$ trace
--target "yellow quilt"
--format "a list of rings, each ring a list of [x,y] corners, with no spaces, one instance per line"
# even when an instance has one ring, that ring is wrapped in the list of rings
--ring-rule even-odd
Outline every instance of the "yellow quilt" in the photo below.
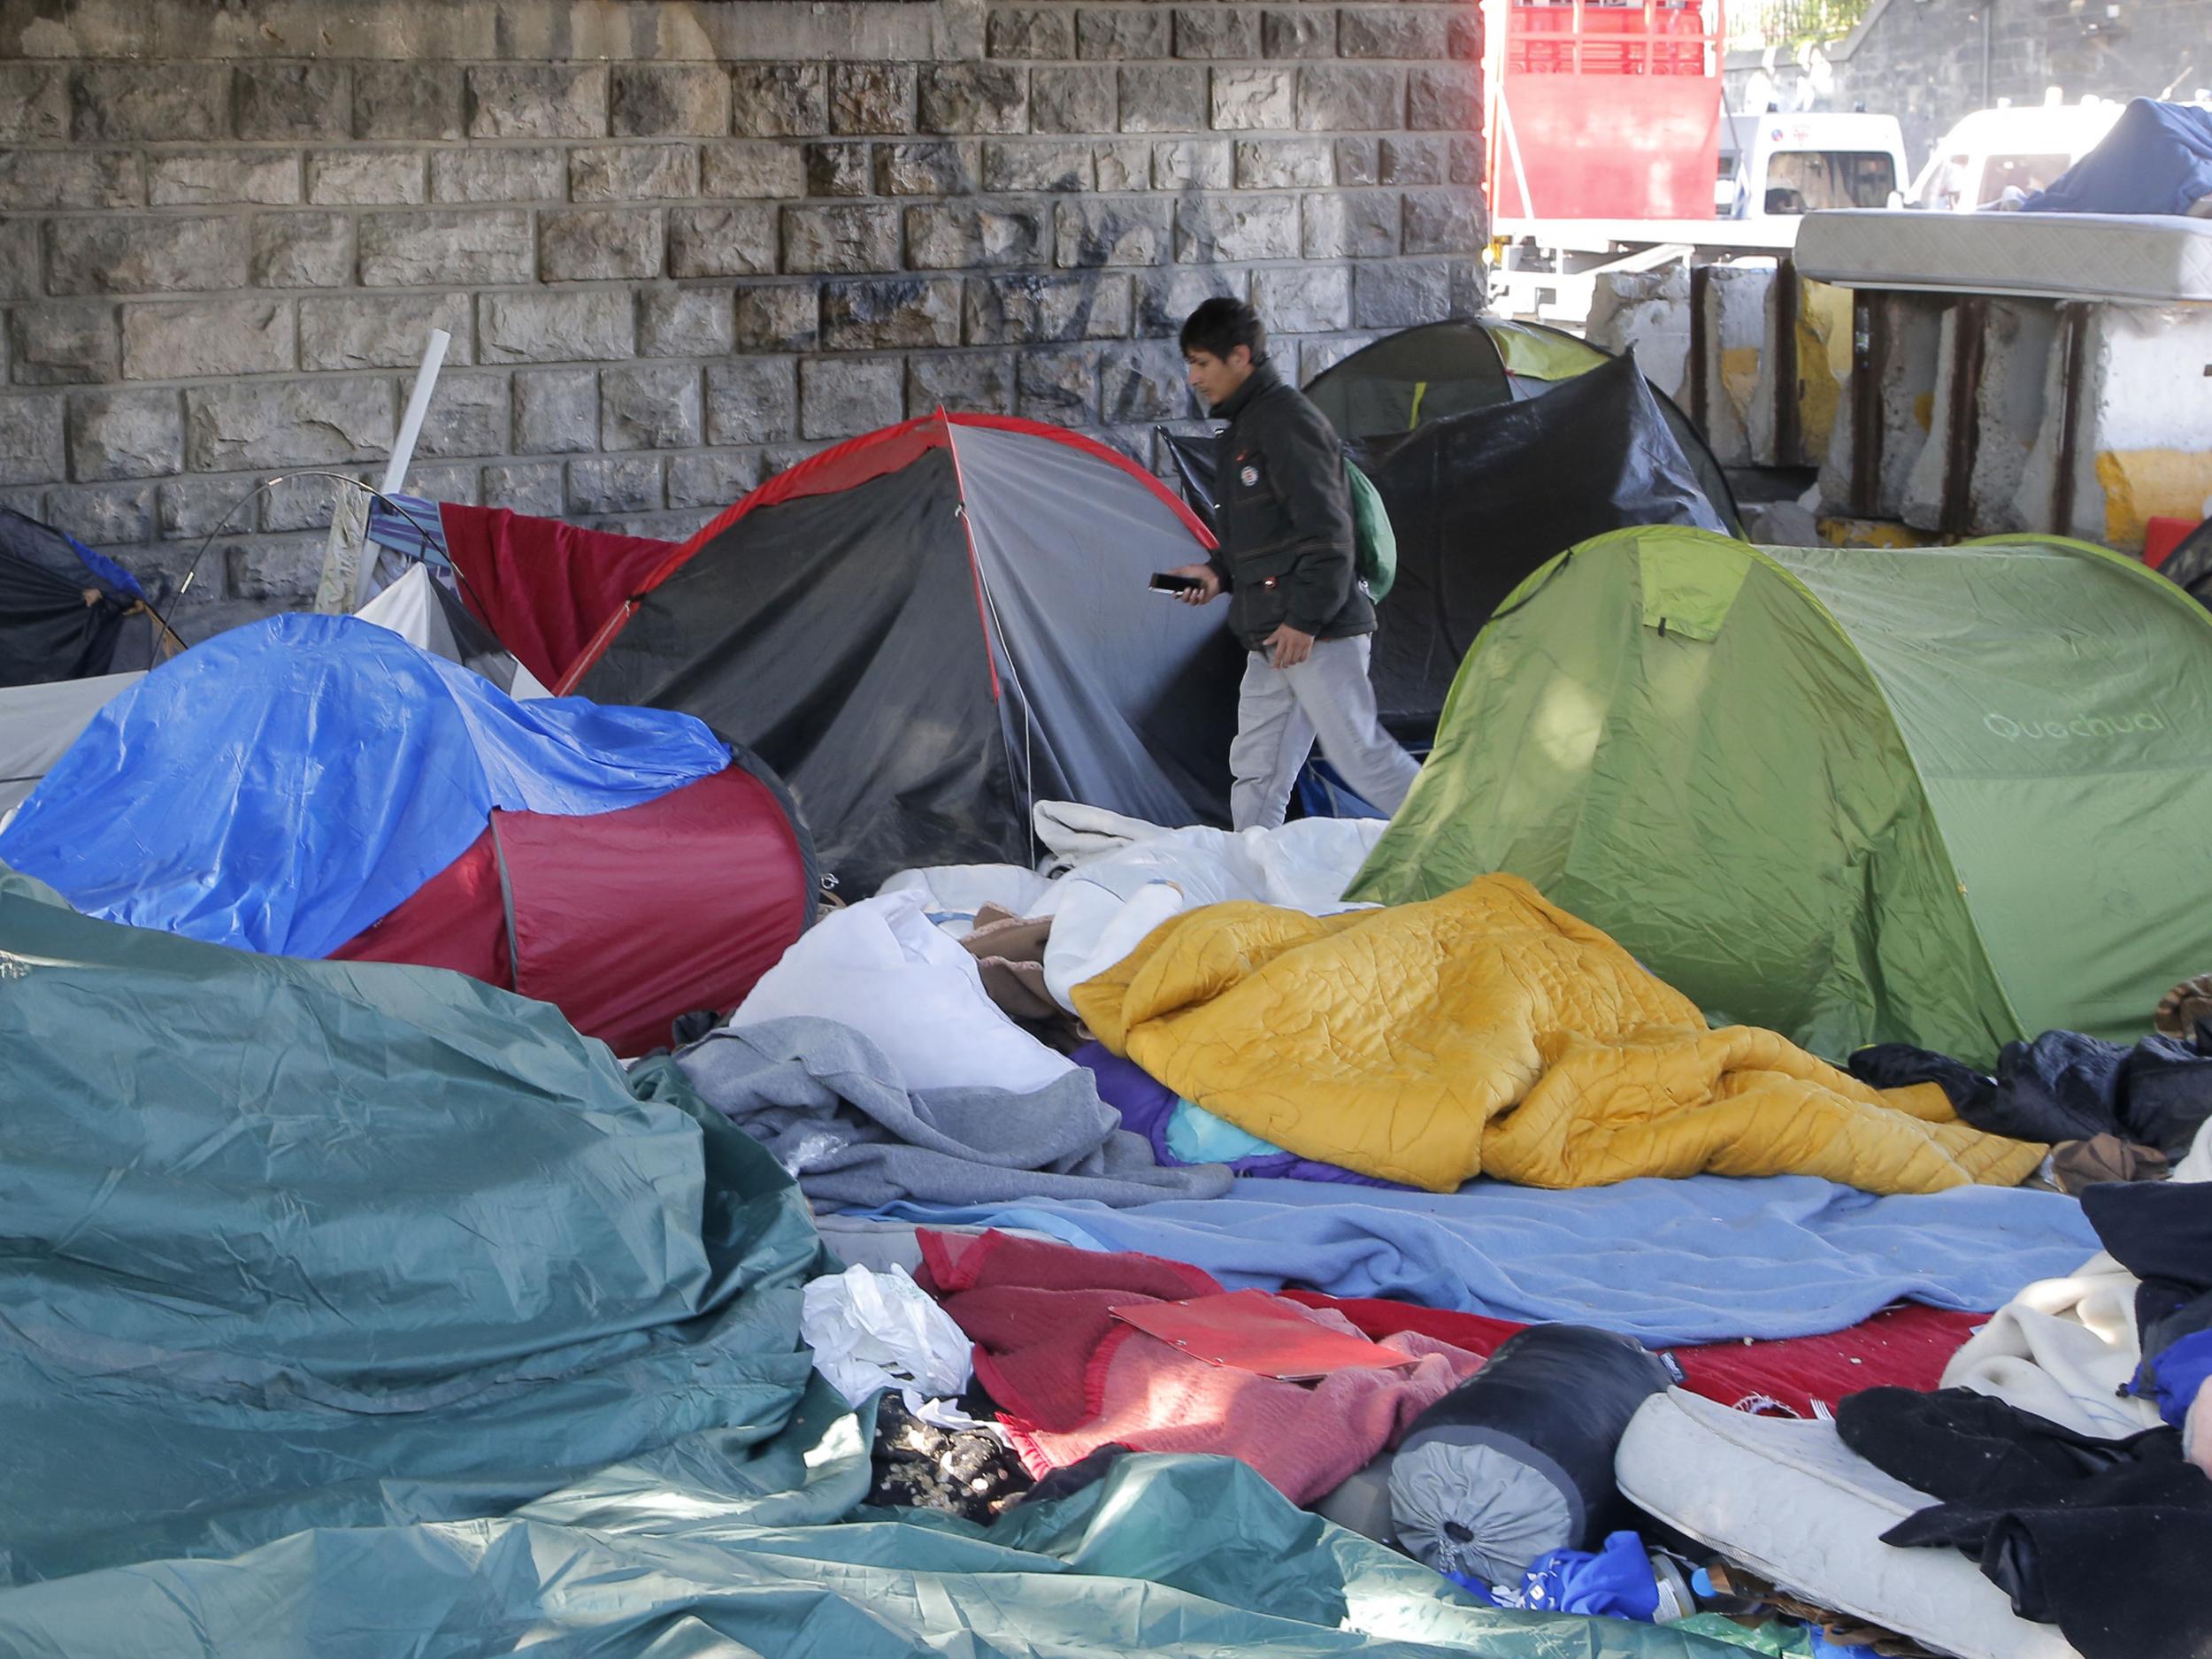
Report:
[[[1323,918],[1247,902],[1187,911],[1157,928],[1121,964],[1074,990],[1076,1009],[1101,1040],[1181,1095],[1298,1155],[1441,1192],[1479,1173],[1551,1188],[1601,1185],[1641,1176],[1813,1174],[1875,1193],[1924,1193],[1972,1182],[2013,1185],[2035,1170],[2045,1148],[1984,1133],[1960,1122],[1937,1087],[1876,1092],[1765,1030],[1709,1028],[1690,1001],[1646,972],[1609,936],[1548,903],[1525,880],[1495,874],[1434,901]]]

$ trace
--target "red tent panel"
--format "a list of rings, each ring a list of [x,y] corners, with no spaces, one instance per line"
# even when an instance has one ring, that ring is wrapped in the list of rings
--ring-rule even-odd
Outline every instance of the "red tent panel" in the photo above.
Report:
[[[502,510],[441,503],[441,519],[449,553],[460,575],[459,591],[466,606],[543,685],[555,687],[600,629],[629,596],[641,591],[679,544],[664,541],[598,532]]]
[[[389,913],[331,954],[331,959],[401,963],[449,969],[505,988],[512,987],[502,884],[493,836],[488,828],[463,854]]]
[[[697,1009],[731,1010],[802,933],[811,902],[804,856],[780,802],[762,781],[734,766],[643,804],[581,820],[526,813],[500,814],[496,826],[513,902],[521,993],[558,1004],[577,1028],[607,1041],[621,1055],[636,1055],[669,1041],[672,1020]]]

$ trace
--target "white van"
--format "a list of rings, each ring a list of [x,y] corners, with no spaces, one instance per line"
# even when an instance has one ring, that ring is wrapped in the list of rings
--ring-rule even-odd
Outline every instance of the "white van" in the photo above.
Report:
[[[2047,104],[1985,110],[1964,116],[1939,142],[1909,194],[1909,204],[1935,211],[1970,211],[2001,202],[2008,188],[2029,193],[2048,186],[2102,140],[2124,111],[2120,102],[2086,97],[2077,105]]]
[[[1795,218],[1817,209],[1884,208],[1896,205],[1909,174],[1901,129],[1895,117],[1859,112],[1739,113],[1723,111],[1715,204],[1717,217],[1738,219]]]

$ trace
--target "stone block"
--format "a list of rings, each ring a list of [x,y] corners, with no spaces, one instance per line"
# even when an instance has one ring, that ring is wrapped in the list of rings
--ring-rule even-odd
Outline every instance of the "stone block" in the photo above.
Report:
[[[791,273],[866,273],[896,270],[900,264],[900,210],[891,205],[853,205],[787,207],[781,210],[782,269]]]
[[[1371,137],[1340,138],[1335,141],[1336,170],[1335,181],[1338,186],[1348,188],[1377,185],[1380,178],[1380,157],[1379,141]]]
[[[571,513],[589,515],[657,511],[663,501],[662,460],[657,456],[603,456],[578,459],[568,464],[567,507]]]
[[[702,194],[709,198],[743,201],[757,201],[804,196],[806,188],[802,151],[798,147],[764,142],[736,141],[703,147]]]
[[[481,503],[537,517],[559,518],[565,510],[565,473],[561,463],[527,462],[488,465],[480,470]]]
[[[517,371],[512,377],[511,396],[514,446],[518,452],[534,456],[593,452],[600,446],[598,373],[587,367]]]
[[[858,142],[810,142],[804,147],[807,196],[865,196],[871,193],[872,173],[868,143]]]
[[[1333,142],[1325,138],[1273,141],[1239,141],[1235,147],[1234,183],[1238,188],[1262,189],[1326,188],[1335,182],[1335,150]]]
[[[154,152],[147,173],[149,200],[156,207],[239,204],[296,205],[301,196],[299,159],[295,152],[248,150],[184,152]]]
[[[995,65],[969,63],[930,65],[920,73],[918,129],[924,134],[995,134],[1023,132],[1027,127],[1028,97],[1026,73],[1023,69]]]
[[[225,544],[223,550],[224,591],[230,600],[289,608],[311,599],[318,589],[327,532],[280,537],[258,537]]]
[[[388,454],[396,434],[395,385],[390,380],[326,377],[303,380],[255,381],[186,389],[187,458],[193,470],[208,472],[318,465],[380,459]]]
[[[1169,250],[1171,213],[1170,203],[1086,198],[1060,204],[1056,209],[1056,262],[1061,268],[1152,265],[1164,262]]]
[[[438,203],[478,204],[563,200],[567,172],[564,152],[558,149],[503,146],[475,146],[434,151],[430,157],[430,194]]]
[[[1415,131],[1465,132],[1478,128],[1477,67],[1467,63],[1417,69],[1410,72],[1406,104],[1405,126]]]
[[[0,486],[49,483],[65,478],[64,403],[60,394],[0,398]]]
[[[833,66],[830,82],[830,130],[840,134],[899,134],[914,131],[918,79],[916,66],[907,64],[841,62]]]
[[[358,295],[308,297],[299,302],[299,366],[309,371],[333,371],[413,367],[419,363],[431,329],[444,329],[451,337],[445,361],[465,366],[473,360],[472,303],[467,293]]]
[[[1472,316],[1486,308],[1488,296],[1486,267],[1480,257],[1465,257],[1448,259],[1451,300],[1451,315],[1455,317]]]
[[[982,146],[983,188],[990,191],[1079,192],[1090,189],[1094,183],[1093,147],[1090,143],[1000,142],[992,140]]]
[[[202,538],[219,533],[227,514],[237,508],[237,522],[250,524],[253,515],[250,504],[240,506],[240,498],[255,486],[252,479],[185,477],[165,479],[157,490],[157,522],[159,534],[165,538]]]
[[[463,76],[457,66],[426,63],[365,64],[355,69],[353,105],[354,137],[372,141],[457,141],[464,137]]]
[[[1063,60],[1076,57],[1075,13],[1063,6],[994,7],[989,15],[987,32],[987,57],[1000,59]]]
[[[569,152],[570,198],[579,204],[695,197],[700,193],[700,160],[697,147],[685,144],[637,144],[579,148]]]
[[[208,66],[189,73],[171,63],[108,64],[79,66],[71,76],[72,136],[76,143],[203,142],[230,137],[230,77],[221,66]]]
[[[1325,58],[1335,56],[1337,23],[1334,9],[1322,6],[1310,6],[1295,9],[1267,10],[1262,16],[1262,54],[1268,58]]]
[[[964,296],[965,336],[969,343],[979,345],[1025,345],[1127,337],[1132,323],[1131,279],[1125,274],[1087,271],[1079,274],[1053,275],[1027,273],[968,280]]]
[[[139,544],[154,539],[156,487],[150,483],[122,483],[55,488],[45,494],[42,518],[58,530],[91,547],[111,547]]]
[[[150,293],[171,291],[224,291],[245,288],[249,271],[249,241],[241,221],[219,217],[119,216],[55,219],[48,227],[48,289],[55,295]]]
[[[0,219],[0,301],[38,297],[43,290],[37,222],[31,219]]]
[[[1484,180],[1484,160],[1480,141],[1471,138],[1453,138],[1448,141],[1451,181],[1455,184],[1480,185]]]
[[[272,533],[300,532],[319,527],[326,531],[341,493],[351,494],[349,488],[328,477],[307,476],[285,479],[262,495],[258,503],[260,528]],[[252,513],[243,511],[231,528],[235,531],[250,530]],[[370,469],[343,468],[345,474],[371,483]]]
[[[1217,130],[1289,129],[1293,127],[1295,111],[1294,72],[1286,68],[1259,67],[1212,71],[1210,122]]]
[[[1394,254],[1399,247],[1401,209],[1399,194],[1392,191],[1340,190],[1332,194],[1313,194],[1303,196],[1302,252],[1307,259],[1370,258]]]
[[[1385,138],[1379,142],[1379,175],[1380,183],[1396,186],[1441,185],[1449,180],[1450,160],[1447,141],[1440,138]]]
[[[649,364],[610,368],[603,372],[601,392],[601,448],[609,451],[693,448],[701,442],[703,415],[700,368],[688,364]]]
[[[213,378],[285,372],[296,367],[297,354],[293,303],[289,298],[256,295],[244,297],[124,305],[121,317],[122,370],[124,379],[142,380]]]
[[[1448,20],[1448,52],[1455,59],[1471,61],[1479,60],[1482,55],[1482,22],[1479,12],[1470,8],[1463,10],[1454,10]]]
[[[626,290],[603,288],[483,294],[478,297],[478,358],[483,363],[538,363],[619,360],[634,356],[634,322],[631,296]]]
[[[703,507],[720,511],[741,499],[760,482],[760,457],[752,452],[724,450],[670,457],[667,466],[667,501],[671,508]]]
[[[1179,6],[1174,12],[1173,55],[1181,58],[1239,59],[1260,56],[1260,15],[1258,11],[1219,5]]]
[[[908,207],[904,211],[907,263],[917,271],[1018,267],[1043,262],[1050,232],[1045,211],[1042,207],[1012,206],[995,208],[964,200]]]
[[[1348,328],[1352,321],[1351,269],[1340,264],[1264,267],[1253,273],[1251,303],[1273,334],[1286,335],[1328,333]]]
[[[812,136],[828,132],[827,75],[821,64],[766,63],[737,65],[732,71],[733,133],[743,137]]]
[[[1234,178],[1234,153],[1230,141],[1219,139],[1178,139],[1155,142],[1152,147],[1151,180],[1154,188],[1164,190],[1230,188]]]
[[[1194,411],[1180,349],[1173,342],[1147,342],[1104,348],[1100,356],[1098,369],[1102,418],[1108,425],[1125,425],[1187,417]]]
[[[1364,264],[1356,269],[1355,281],[1355,322],[1362,328],[1393,329],[1444,319],[1452,314],[1451,271],[1444,262],[1398,260]]]
[[[0,143],[42,144],[65,141],[70,132],[69,86],[65,71],[57,65],[26,63],[0,65]]]
[[[1399,129],[1404,125],[1405,73],[1402,70],[1366,65],[1331,65],[1305,66],[1297,72],[1297,127],[1302,130],[1336,133]]]
[[[877,194],[896,196],[969,195],[975,189],[978,169],[977,145],[941,140],[917,140],[878,144],[874,150],[874,182]]]
[[[1384,6],[1346,7],[1339,14],[1338,54],[1348,58],[1434,60],[1448,56],[1448,8],[1394,4]]]
[[[961,343],[961,282],[956,279],[880,278],[826,283],[822,296],[821,342],[825,349],[834,350],[885,349],[915,347],[954,347]]]
[[[1078,55],[1084,59],[1133,60],[1142,61],[1164,58],[1170,56],[1171,14],[1164,6],[1148,5],[1082,8],[1077,15]]]
[[[638,353],[646,357],[708,357],[726,355],[736,348],[731,292],[727,288],[663,286],[644,289],[638,294]]]
[[[1118,70],[1119,131],[1133,134],[1168,134],[1203,132],[1208,127],[1207,69],[1194,65],[1133,65]]]
[[[126,208],[144,203],[146,185],[138,155],[127,151],[80,150],[65,151],[0,150],[0,209],[27,210]]]
[[[373,213],[361,216],[357,230],[359,281],[365,287],[509,284],[534,281],[537,273],[529,213],[517,209]]]
[[[1062,348],[1021,353],[1018,364],[1018,412],[1025,418],[1073,428],[1096,425],[1099,389],[1095,349]]]
[[[426,202],[426,158],[422,152],[349,150],[311,153],[307,159],[307,200],[317,205],[419,205]]]
[[[9,317],[12,379],[19,384],[51,385],[108,382],[119,378],[117,308],[103,301],[22,305],[14,308]]]
[[[897,422],[903,417],[903,372],[899,358],[817,358],[804,359],[800,365],[800,430],[804,438],[818,439],[852,436]]]
[[[545,281],[594,280],[651,278],[661,275],[667,237],[661,211],[651,209],[580,209],[548,211],[540,215],[539,275]]]
[[[1185,197],[1176,204],[1176,262],[1201,264],[1299,257],[1301,246],[1299,199],[1286,195],[1238,195]]]
[[[734,294],[734,316],[738,349],[747,352],[810,351],[818,344],[819,293],[812,284],[751,284],[740,287]]]
[[[798,398],[796,366],[792,359],[780,357],[741,357],[708,366],[706,376],[706,424],[708,442],[718,445],[758,443],[791,438],[798,433]]]
[[[1479,191],[1457,188],[1409,192],[1405,198],[1402,247],[1407,254],[1472,254],[1481,250],[1487,239],[1487,224],[1483,203]]]
[[[609,73],[604,66],[565,64],[472,65],[466,72],[467,132],[472,138],[577,139],[604,137],[609,132]]]
[[[343,139],[351,135],[351,75],[348,68],[326,63],[288,64],[240,64],[234,74],[237,136],[245,140]],[[180,82],[199,78],[188,70],[177,74]]]
[[[176,390],[118,389],[73,393],[68,399],[65,422],[70,477],[83,483],[157,477],[182,471],[184,452],[181,396]]]
[[[908,358],[906,372],[906,407],[918,416],[941,409],[953,412],[1012,413],[1015,385],[1015,365],[1012,355],[969,353],[952,355],[923,354]]]
[[[726,205],[670,210],[668,235],[670,275],[683,278],[772,273],[776,268],[778,210],[766,205]]]
[[[1105,193],[1139,191],[1150,188],[1152,152],[1149,142],[1141,137],[1098,142],[1092,148],[1097,188]]]
[[[1187,266],[1145,273],[1137,280],[1135,331],[1143,337],[1175,337],[1190,312],[1209,297],[1225,296],[1244,300],[1249,297],[1250,276],[1243,270],[1221,266]]]
[[[1096,134],[1115,131],[1118,104],[1117,71],[1106,65],[1036,69],[1030,71],[1030,122],[1033,132],[1056,134]]]
[[[350,221],[336,213],[263,214],[253,219],[250,238],[250,265],[253,286],[267,288],[332,288],[348,285],[355,270]]]
[[[719,136],[730,131],[730,82],[727,72],[716,65],[618,65],[612,72],[611,88],[611,124],[614,135],[627,137]]]

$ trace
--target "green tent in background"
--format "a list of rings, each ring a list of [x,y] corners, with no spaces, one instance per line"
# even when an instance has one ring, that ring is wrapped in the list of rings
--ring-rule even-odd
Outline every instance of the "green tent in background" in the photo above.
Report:
[[[2212,616],[2140,565],[2084,543],[2039,537],[1914,550],[1759,549],[1693,529],[1620,530],[1582,545],[1538,572],[1503,603],[1460,669],[1422,778],[1348,896],[1394,902],[1436,895],[1490,871],[1511,871],[1607,932],[1717,1017],[1778,1029],[1831,1058],[1868,1041],[1908,1041],[1985,1064],[2004,1042],[2062,1026],[2124,1040],[2145,1033],[2155,999],[2180,978],[2212,968],[2203,910],[2212,877]]]

